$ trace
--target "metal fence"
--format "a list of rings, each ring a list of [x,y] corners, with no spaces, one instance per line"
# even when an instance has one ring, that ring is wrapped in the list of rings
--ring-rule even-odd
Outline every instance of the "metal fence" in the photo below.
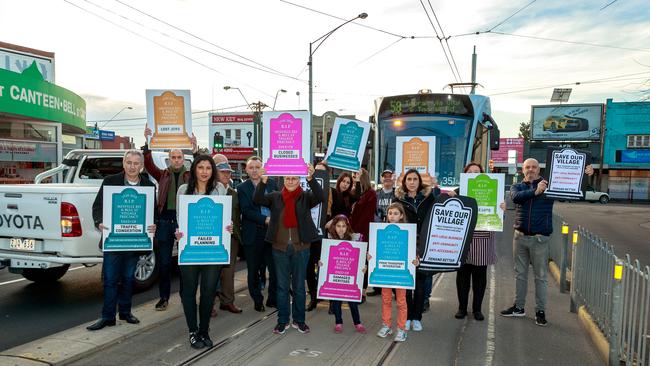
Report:
[[[561,217],[554,215],[554,228],[563,228],[552,236],[550,242],[550,257],[559,265],[562,276],[560,286],[561,290],[569,288],[570,277],[571,311],[575,312],[579,306],[584,305],[587,311],[608,340],[610,346],[609,365],[619,365],[622,361],[627,365],[650,366],[649,344],[650,338],[648,331],[650,316],[650,266],[641,266],[638,260],[632,261],[628,254],[622,259],[615,256],[614,247],[596,235],[581,227],[571,233]]]

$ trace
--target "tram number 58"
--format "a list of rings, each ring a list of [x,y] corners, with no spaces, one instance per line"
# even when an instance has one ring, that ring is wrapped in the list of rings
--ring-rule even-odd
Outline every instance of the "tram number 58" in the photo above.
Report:
[[[320,351],[310,351],[307,349],[299,349],[293,351],[289,353],[290,356],[295,357],[304,356],[302,357],[314,358],[318,357],[323,353]]]

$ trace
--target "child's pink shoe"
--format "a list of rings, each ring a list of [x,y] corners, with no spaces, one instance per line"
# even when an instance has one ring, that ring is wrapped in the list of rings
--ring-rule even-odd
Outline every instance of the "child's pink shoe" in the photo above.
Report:
[[[355,327],[357,332],[362,334],[366,334],[367,332],[367,331],[363,324],[359,323],[361,324],[356,324]]]
[[[334,330],[334,332],[339,334],[343,332],[343,328],[342,324],[336,324]]]

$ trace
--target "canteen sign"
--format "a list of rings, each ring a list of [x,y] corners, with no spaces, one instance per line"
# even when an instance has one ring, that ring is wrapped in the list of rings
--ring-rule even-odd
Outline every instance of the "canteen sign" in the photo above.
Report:
[[[332,132],[333,137],[328,146],[327,155],[325,159],[330,167],[346,170],[357,171],[360,169],[370,130],[370,124],[365,122],[354,120],[350,120],[336,117]]]
[[[153,251],[153,235],[146,230],[148,226],[153,225],[154,193],[155,187],[144,187],[104,186],[103,191],[103,216],[104,224],[109,230],[102,230],[103,238],[103,251]]]
[[[34,62],[21,73],[0,69],[0,112],[8,113],[57,122],[75,129],[77,133],[85,133],[86,127],[86,103],[82,98],[68,90],[45,81]]]
[[[308,163],[310,160],[310,119],[309,112],[303,111],[294,111],[290,112],[264,112],[262,117],[263,121],[263,153],[264,167],[268,176],[307,176],[308,170]]]

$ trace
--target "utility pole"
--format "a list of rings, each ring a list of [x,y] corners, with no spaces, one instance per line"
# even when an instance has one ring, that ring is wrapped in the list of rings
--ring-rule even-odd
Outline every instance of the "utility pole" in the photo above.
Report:
[[[477,61],[476,46],[474,46],[472,57],[472,62],[471,81],[472,85],[470,94],[475,94],[476,84],[476,71]]]
[[[254,144],[257,149],[257,155],[261,157],[262,155],[262,122],[261,118],[263,109],[269,107],[264,102],[259,101],[250,104],[250,107],[254,114],[254,139],[255,143]]]

